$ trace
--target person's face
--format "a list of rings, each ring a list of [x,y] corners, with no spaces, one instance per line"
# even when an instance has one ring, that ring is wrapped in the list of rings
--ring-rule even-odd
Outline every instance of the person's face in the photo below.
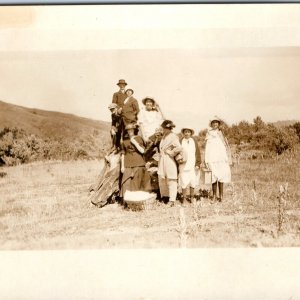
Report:
[[[131,90],[127,90],[126,93],[127,96],[129,97],[133,94]]]
[[[163,134],[166,134],[170,132],[171,130],[168,128],[163,128],[162,126],[162,130]]]
[[[134,135],[134,129],[129,129],[127,130],[129,137],[135,136]]]
[[[145,103],[145,106],[147,111],[151,111],[153,108],[153,102],[151,100],[147,100]]]
[[[126,85],[121,83],[120,85],[119,83],[119,86],[120,90],[124,90]]]
[[[216,130],[217,129],[219,128],[219,122],[215,121],[214,120],[211,124],[212,129]]]
[[[190,130],[185,129],[183,132],[184,138],[188,139],[189,138],[191,137],[192,133]]]

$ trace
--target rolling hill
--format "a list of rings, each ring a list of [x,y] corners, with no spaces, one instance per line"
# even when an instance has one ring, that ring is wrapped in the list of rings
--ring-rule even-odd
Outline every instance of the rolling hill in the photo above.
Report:
[[[4,127],[23,129],[28,133],[45,140],[63,142],[66,144],[71,143],[78,146],[81,149],[87,152],[89,157],[97,157],[102,155],[110,143],[109,130],[110,126],[109,122],[98,121],[69,114],[24,107],[15,105],[0,101],[0,132]]]

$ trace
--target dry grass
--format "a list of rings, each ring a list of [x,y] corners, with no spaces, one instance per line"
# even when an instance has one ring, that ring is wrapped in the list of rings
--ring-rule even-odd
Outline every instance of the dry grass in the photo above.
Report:
[[[0,249],[56,249],[131,248],[223,247],[300,246],[300,194],[298,189],[300,185],[299,156],[273,160],[241,161],[239,165],[233,168],[233,184],[226,186],[224,203],[210,204],[208,199],[204,199],[186,208],[169,208],[163,204],[157,203],[153,210],[138,212],[126,210],[117,204],[108,205],[100,209],[93,206],[88,202],[88,188],[95,180],[101,168],[101,161],[54,162],[36,163],[1,169],[8,174],[0,179]],[[279,211],[279,185],[285,186],[288,181],[288,193]],[[278,217],[284,219],[278,235]],[[282,216],[278,215],[281,210]]]

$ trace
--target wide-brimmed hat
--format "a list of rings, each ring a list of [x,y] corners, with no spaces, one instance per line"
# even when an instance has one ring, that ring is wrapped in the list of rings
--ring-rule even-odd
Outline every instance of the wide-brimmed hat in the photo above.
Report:
[[[161,127],[167,129],[171,129],[177,126],[170,120],[166,120],[162,122]]]
[[[125,130],[136,129],[138,128],[138,125],[135,123],[130,123],[125,126]]]
[[[115,103],[111,103],[108,107],[109,110],[117,108],[119,106]]]
[[[152,97],[148,96],[146,97],[142,100],[142,102],[145,106],[146,105],[146,101],[148,100],[152,101],[153,105],[157,104],[156,103],[156,102]]]
[[[218,122],[220,125],[222,122],[222,121],[219,117],[215,116],[209,121],[209,123],[210,127],[213,122]]]
[[[192,128],[188,127],[185,127],[181,129],[181,133],[183,134],[185,130],[189,130],[191,133],[191,135],[194,135],[194,130]]]
[[[132,88],[128,88],[125,90],[125,94],[128,90],[132,91],[132,94],[134,94],[134,90]]]
[[[118,85],[123,84],[127,85],[126,81],[124,79],[120,79],[118,83],[116,84]]]

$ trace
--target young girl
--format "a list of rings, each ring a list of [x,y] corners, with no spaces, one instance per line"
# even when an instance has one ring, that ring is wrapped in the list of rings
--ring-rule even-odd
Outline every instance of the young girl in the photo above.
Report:
[[[196,184],[196,169],[199,169],[201,164],[201,158],[200,151],[197,140],[193,138],[194,130],[188,127],[181,130],[183,136],[180,140],[184,152],[186,156],[186,161],[179,165],[179,177],[180,183],[182,190],[183,198],[182,202],[184,206],[187,202],[187,188],[190,187],[190,196],[191,202],[195,202],[196,200],[194,197],[194,191]]]
[[[145,165],[145,161],[143,155],[145,149],[143,141],[141,137],[137,135],[138,131],[136,124],[128,124],[125,128],[127,135],[124,139],[122,144],[121,159],[121,173],[123,173],[121,184],[121,195],[123,198],[126,191],[151,191],[150,176],[146,170]]]
[[[213,201],[217,199],[217,200],[221,202],[223,199],[223,184],[231,182],[231,175],[230,164],[232,163],[231,158],[229,154],[229,147],[228,143],[226,139],[219,128],[222,121],[218,118],[214,118],[210,123],[211,129],[207,133],[206,137],[205,152],[205,162],[207,166],[212,172],[212,181]],[[217,187],[219,187],[219,197],[217,198]]]
[[[155,130],[159,128],[164,119],[161,111],[158,105],[154,99],[150,97],[147,97],[142,100],[142,102],[144,106],[141,110],[138,116],[139,125],[141,130],[142,136],[145,142],[148,142],[150,136],[152,136],[155,132]]]

